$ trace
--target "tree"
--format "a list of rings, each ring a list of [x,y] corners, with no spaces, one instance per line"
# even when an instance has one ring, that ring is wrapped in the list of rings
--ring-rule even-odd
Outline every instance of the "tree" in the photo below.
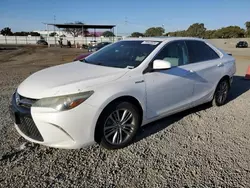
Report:
[[[131,35],[131,37],[138,37],[136,38],[140,37],[143,37],[145,35],[143,33],[137,32],[133,32]]]
[[[242,38],[247,36],[250,37],[250,21],[249,21],[245,23],[246,29],[246,31],[238,26],[231,26],[225,27],[215,30],[206,30],[206,29],[203,23],[195,23],[189,26],[188,30],[183,30],[171,32],[166,33],[165,36],[184,37],[197,37],[209,39],[216,38]],[[147,29],[145,33],[145,36],[159,36],[163,33],[162,30],[164,31],[163,27],[162,29],[161,27],[161,32],[158,32],[159,27],[157,28],[153,27],[148,29]],[[133,35],[138,36],[134,34],[139,32],[134,32]]]
[[[185,37],[186,35],[186,30],[182,30],[178,31],[166,33],[166,36],[181,37]]]
[[[165,31],[162,27],[152,27],[150,28],[149,28],[146,30],[144,35],[148,37],[153,36],[162,36]]]
[[[216,30],[215,35],[216,38],[241,38],[245,36],[245,30],[241,28],[238,26],[227,26],[229,27],[224,27],[220,29]]]
[[[187,36],[196,37],[204,37],[206,29],[207,28],[205,28],[203,23],[195,23],[191,25],[190,25],[188,29],[187,30]]]
[[[40,36],[40,33],[36,32],[30,32],[29,34],[32,36]]]
[[[206,39],[210,39],[215,38],[215,36],[216,30],[206,30],[205,33],[204,38]]]
[[[84,32],[84,34],[83,32],[84,36],[89,36],[90,34],[91,33],[87,30],[82,31]]]
[[[102,36],[107,37],[111,37],[115,36],[113,32],[109,31],[106,31],[102,33]]]
[[[246,33],[247,37],[250,37],[250,21],[248,21],[245,23],[246,29]]]
[[[54,37],[58,34],[55,32],[53,32],[49,34],[50,37]]]
[[[85,36],[88,31],[87,30],[83,28],[84,29],[80,28],[66,28],[62,30],[69,34],[73,36],[73,37],[77,37],[79,35],[83,35]],[[84,24],[84,23],[77,21],[73,23],[66,23],[69,24]]]
[[[29,32],[26,32],[23,31],[19,32],[15,32],[14,35],[17,36],[28,36],[29,34]]]
[[[40,36],[40,33],[36,32],[28,32],[22,31],[20,32],[16,32],[12,35],[17,36],[29,36],[27,35],[36,36]]]
[[[250,31],[250,21],[247,21],[245,24],[245,25],[248,31],[249,29]]]
[[[1,31],[1,34],[6,36],[10,36],[13,35],[13,34],[10,28],[9,27],[5,27],[7,28],[3,28]]]

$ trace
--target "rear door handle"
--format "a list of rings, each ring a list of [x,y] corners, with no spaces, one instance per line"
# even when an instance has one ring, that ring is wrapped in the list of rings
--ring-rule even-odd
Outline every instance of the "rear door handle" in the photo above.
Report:
[[[224,65],[223,63],[220,63],[216,66],[221,67],[225,66]]]
[[[194,73],[194,71],[193,70],[189,70],[190,73]]]

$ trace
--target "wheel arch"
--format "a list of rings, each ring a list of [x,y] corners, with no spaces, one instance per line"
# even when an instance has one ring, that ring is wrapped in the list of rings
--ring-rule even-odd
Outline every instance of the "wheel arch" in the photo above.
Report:
[[[217,87],[219,83],[223,80],[227,80],[229,84],[229,85],[231,88],[230,77],[229,75],[225,75],[218,81],[220,82],[218,82],[216,87]]]
[[[219,84],[222,80],[227,80],[229,84],[230,88],[231,87],[230,80],[230,76],[228,75],[224,75],[217,83],[214,87],[213,94],[212,96],[214,97],[214,95]],[[212,99],[211,98],[211,100],[212,100]]]
[[[214,91],[212,101],[211,99],[211,104],[214,106],[220,106],[224,104],[217,104],[216,100],[215,102],[215,97],[216,91],[219,86],[219,85],[221,82],[222,81],[226,80],[228,82],[229,88],[227,89],[230,89],[231,85],[231,79],[230,81],[231,77],[228,75],[224,75],[218,82],[216,86]]]
[[[111,105],[116,104],[114,103],[124,102],[128,102],[136,106],[137,107],[141,118],[140,120],[140,124],[142,123],[143,119],[143,114],[144,116],[143,110],[143,106],[140,101],[136,98],[130,95],[122,95],[124,96],[120,96],[114,99],[107,104],[105,106],[102,110],[97,119],[94,132],[94,138],[95,142],[99,143],[100,141],[100,133],[98,131],[99,126],[98,125],[100,118],[103,114],[106,109]]]

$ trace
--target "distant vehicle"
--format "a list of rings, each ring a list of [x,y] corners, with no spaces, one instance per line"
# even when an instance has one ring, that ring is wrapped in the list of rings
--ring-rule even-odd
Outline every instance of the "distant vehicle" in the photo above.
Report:
[[[38,40],[36,44],[41,45],[48,45],[47,41],[46,41],[43,39],[39,40]]]
[[[245,41],[240,41],[236,44],[236,48],[248,48],[248,43]]]
[[[98,43],[96,46],[90,47],[89,46],[88,51],[90,52],[82,54],[76,57],[73,61],[83,60],[85,58],[91,54],[93,53],[91,52],[97,51],[104,47],[105,46],[110,45],[108,44],[112,44],[109,42],[100,42],[102,43]]]
[[[32,74],[21,83],[13,94],[10,107],[11,117],[19,134],[29,141],[52,147],[73,149],[85,147],[96,142],[106,149],[118,149],[126,146],[133,142],[140,127],[149,123],[178,112],[209,102],[216,106],[225,105],[236,70],[234,57],[201,39],[182,37],[174,37],[160,38],[154,37],[152,38],[132,38],[116,42],[88,56],[84,60],[50,67]]]
[[[89,42],[89,46],[94,46],[98,43],[96,42],[98,41],[94,40]]]
[[[88,49],[89,46],[85,44],[82,44],[82,48],[84,49]]]
[[[91,52],[87,52],[89,53],[85,53],[80,55],[76,57],[73,61],[77,61],[82,60],[91,54],[93,53]]]
[[[110,42],[100,42],[102,43],[98,43],[98,44],[94,46],[90,46],[88,49],[89,52],[92,52],[97,51],[105,46],[109,45],[110,44],[112,43]]]

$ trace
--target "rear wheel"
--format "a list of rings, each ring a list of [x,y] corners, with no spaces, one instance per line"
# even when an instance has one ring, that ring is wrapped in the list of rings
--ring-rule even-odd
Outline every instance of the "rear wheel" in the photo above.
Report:
[[[139,112],[136,106],[130,103],[126,102],[122,102],[114,104],[113,104],[107,108],[101,116],[98,122],[98,130],[100,138],[100,145],[107,149],[119,149],[125,147],[131,143],[135,137],[138,129],[140,125],[140,117]]]
[[[228,97],[229,87],[229,83],[227,79],[224,79],[220,81],[215,91],[213,100],[212,102],[213,106],[221,106],[225,104],[226,103],[227,95]]]

